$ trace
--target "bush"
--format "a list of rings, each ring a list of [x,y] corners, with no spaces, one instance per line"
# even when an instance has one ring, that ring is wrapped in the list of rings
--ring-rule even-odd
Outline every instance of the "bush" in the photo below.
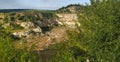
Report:
[[[26,47],[23,49],[16,49],[13,42],[14,41],[11,37],[9,33],[4,32],[0,33],[1,38],[0,36],[0,62],[30,62],[28,61],[32,62],[36,62],[35,59],[36,61],[36,57],[32,54],[31,49],[26,48]]]
[[[88,53],[90,57],[90,60],[93,62],[119,62],[119,59],[118,59],[120,55],[118,52],[120,48],[119,43],[120,45],[120,28],[119,30],[120,24],[120,8],[118,8],[120,5],[120,1],[114,0],[116,1],[111,0],[100,2],[102,1],[97,0],[96,2],[92,3],[93,4],[87,7],[82,10],[81,9],[82,16],[81,14],[79,18],[81,25],[81,33],[77,35],[79,35],[79,40],[81,44],[81,45],[85,46],[88,50]]]
[[[8,23],[8,18],[6,17],[3,19],[4,23]]]
[[[120,15],[120,7],[119,9],[120,3],[119,5],[120,1],[118,0],[112,0],[102,1],[98,0],[88,6],[86,6],[82,9],[81,10],[78,15],[79,15],[79,21],[81,24],[81,26],[76,29],[77,31],[68,32],[68,38],[67,42],[60,44],[59,44],[55,47],[58,51],[59,55],[57,55],[56,60],[62,59],[61,60],[61,62],[84,62],[88,61],[93,62],[118,62],[120,61],[119,56],[120,58],[120,52],[119,54],[120,48]],[[73,60],[68,60],[70,58]]]

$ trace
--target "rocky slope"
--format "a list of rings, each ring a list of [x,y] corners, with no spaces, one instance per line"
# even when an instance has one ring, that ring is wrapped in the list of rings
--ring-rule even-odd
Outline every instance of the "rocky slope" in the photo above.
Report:
[[[58,43],[67,39],[67,36],[66,31],[67,31],[71,30],[75,28],[75,25],[79,25],[78,26],[81,24],[77,24],[77,20],[76,22],[77,18],[77,15],[75,14],[55,14],[59,17],[57,18],[56,19],[55,24],[54,22],[50,24],[53,25],[56,27],[53,27],[53,28],[49,30],[44,33],[42,32],[43,30],[44,29],[42,27],[43,27],[46,27],[46,25],[50,25],[49,24],[43,25],[42,26],[41,25],[39,22],[37,26],[40,27],[40,28],[35,28],[29,29],[24,31],[23,29],[22,32],[17,32],[17,37],[18,36],[28,37],[26,38],[28,39],[23,39],[18,42],[17,45],[20,45],[16,47],[20,47],[24,45],[24,43],[30,47],[34,44],[36,46],[35,50],[43,50],[45,48],[49,47],[51,45]],[[37,29],[34,31],[34,34],[31,33],[31,31],[35,30],[33,29]],[[16,36],[15,34],[16,32],[12,33]],[[57,23],[57,26],[54,25]],[[48,26],[47,29],[49,28]],[[38,25],[40,24],[40,26]]]
[[[25,11],[21,12],[17,12],[3,13],[0,14],[0,24],[2,24],[1,27],[3,27],[5,29],[9,29],[11,33],[13,38],[16,39],[17,42],[15,42],[15,46],[19,48],[22,48],[22,46],[27,45],[29,47],[31,47],[33,45],[35,46],[35,50],[42,50],[50,46],[50,45],[58,43],[67,39],[67,35],[66,31],[72,30],[73,29],[77,26],[81,26],[80,25],[77,21],[77,14],[75,12],[69,13],[63,13],[53,12],[55,13],[51,12],[47,12],[31,11],[23,12]],[[72,10],[70,11],[76,10],[72,8],[76,6],[71,6],[73,7],[69,7],[69,9],[71,8]]]

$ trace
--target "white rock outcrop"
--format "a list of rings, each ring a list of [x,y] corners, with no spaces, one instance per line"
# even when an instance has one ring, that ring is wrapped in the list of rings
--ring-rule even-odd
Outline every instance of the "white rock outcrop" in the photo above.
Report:
[[[35,27],[33,26],[35,25],[31,22],[23,22],[19,25],[25,28]]]
[[[41,33],[42,31],[43,30],[39,27],[33,29],[31,30],[37,33]]]
[[[30,35],[35,35],[36,32],[37,35],[41,35],[42,31],[42,29],[38,27],[36,28],[31,29],[24,31],[14,32],[11,34],[15,37],[22,38],[22,37],[29,38]],[[34,33],[33,34],[33,32],[34,32]]]
[[[19,38],[26,37],[28,38],[30,33],[30,31],[22,31],[20,32],[16,32],[12,33],[14,36]]]
[[[63,25],[67,25],[68,27],[72,27],[73,29],[76,25],[80,26],[80,23],[77,22],[78,19],[77,14],[55,14],[59,17],[57,21],[59,23],[57,24]]]

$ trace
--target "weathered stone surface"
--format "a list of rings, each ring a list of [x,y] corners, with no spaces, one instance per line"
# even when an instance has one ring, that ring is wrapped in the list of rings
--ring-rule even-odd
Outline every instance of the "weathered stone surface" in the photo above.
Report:
[[[1,26],[5,28],[10,27],[10,23],[5,23],[7,24],[4,24]]]
[[[41,33],[42,31],[43,30],[39,27],[33,29],[31,30],[37,33]]]
[[[33,26],[35,25],[31,22],[23,22],[19,25],[25,28],[35,27]]]
[[[57,24],[63,25],[67,25],[69,27],[73,27],[74,29],[75,25],[76,25],[80,26],[80,25],[77,21],[77,17],[78,19],[77,14],[55,14],[59,17],[57,21],[59,23]]]
[[[40,20],[36,21],[34,21],[34,24],[40,27],[49,27],[55,25],[57,25],[59,23],[55,20],[57,19],[45,19],[41,21]]]
[[[36,34],[40,35],[42,32],[41,28],[37,27],[38,28],[29,29],[25,31],[15,32],[12,33],[13,36],[20,38],[25,37],[25,38],[29,38],[30,35],[36,35]],[[34,33],[33,34],[33,32],[34,32]]]
[[[12,33],[14,36],[20,38],[25,37],[29,37],[30,31],[29,29],[29,31],[25,31],[17,32]]]

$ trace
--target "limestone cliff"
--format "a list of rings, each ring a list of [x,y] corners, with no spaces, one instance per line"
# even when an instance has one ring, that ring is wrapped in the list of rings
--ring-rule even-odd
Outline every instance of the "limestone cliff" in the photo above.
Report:
[[[77,21],[77,17],[78,19],[77,14],[73,13],[75,14],[55,14],[59,17],[57,21],[60,25],[66,25],[72,28],[75,28],[76,25],[80,26],[80,25]]]

